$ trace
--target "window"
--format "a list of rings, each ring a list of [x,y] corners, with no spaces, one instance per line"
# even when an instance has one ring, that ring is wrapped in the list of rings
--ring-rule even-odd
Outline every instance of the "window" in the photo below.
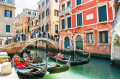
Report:
[[[46,28],[46,32],[48,32],[49,28],[49,26],[47,22]]]
[[[42,18],[44,18],[44,10],[42,13]]]
[[[36,15],[35,11],[34,13],[33,11],[33,15]]]
[[[41,6],[41,5],[38,6],[40,10]]]
[[[48,1],[50,0],[46,0],[46,3],[50,2]]]
[[[8,10],[5,10],[5,17],[9,17],[12,18],[12,11]]]
[[[58,25],[55,25],[55,33],[58,33]]]
[[[99,18],[99,22],[107,21],[107,16],[106,5],[98,8]]]
[[[33,20],[32,22],[32,27],[33,25]]]
[[[62,22],[62,29],[65,29],[65,19],[63,19]]]
[[[71,1],[67,3],[67,7],[71,7]]]
[[[82,26],[82,13],[78,14],[77,15],[77,26]]]
[[[58,0],[55,0],[55,2],[58,2]]]
[[[29,12],[28,10],[28,14],[31,14],[30,10]]]
[[[66,4],[62,5],[62,10],[65,10],[65,5]]]
[[[78,6],[79,5],[83,2],[80,0],[76,0]]]
[[[39,13],[39,21],[41,19],[41,15]]]
[[[46,16],[50,15],[49,14],[49,8],[47,8],[46,12]]]
[[[28,33],[30,30],[30,26],[28,26]]]
[[[28,23],[30,21],[30,17],[28,17]]]
[[[10,32],[10,25],[6,25],[6,32]]]
[[[93,44],[94,42],[94,37],[93,32],[89,33],[86,33],[86,43],[89,44]]]
[[[54,16],[59,16],[59,11],[58,10],[54,10]]]
[[[44,2],[42,2],[42,6],[44,6]]]
[[[7,3],[14,3],[14,0],[6,0]],[[2,1],[6,1],[3,0]]]
[[[103,43],[108,43],[108,31],[101,31],[103,32],[99,32],[99,39],[100,41],[98,42]]]
[[[44,32],[44,24],[42,27],[42,32]]]
[[[68,28],[71,28],[71,17],[68,17],[67,20],[67,24]]]

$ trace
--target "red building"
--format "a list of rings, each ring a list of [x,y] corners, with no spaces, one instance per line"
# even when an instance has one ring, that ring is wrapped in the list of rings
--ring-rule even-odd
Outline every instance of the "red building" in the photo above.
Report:
[[[113,25],[113,19],[115,15],[115,13],[114,0],[58,0],[60,1],[59,10],[60,11],[59,14],[60,17],[59,22],[59,27],[60,43],[60,47],[61,49],[65,49],[73,43],[75,50],[76,50],[93,53],[101,54],[105,54],[110,55],[111,49],[111,37],[112,39],[111,33]]]

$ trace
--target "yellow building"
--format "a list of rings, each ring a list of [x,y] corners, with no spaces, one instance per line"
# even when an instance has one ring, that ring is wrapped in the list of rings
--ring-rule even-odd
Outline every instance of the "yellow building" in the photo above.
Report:
[[[51,33],[49,34],[54,36],[54,37],[58,36],[59,22],[59,13],[58,15],[59,11],[59,0],[40,0],[38,3],[38,12],[39,26],[41,27],[41,31],[44,32]]]
[[[8,36],[9,39],[13,37],[14,35],[14,28],[15,14],[15,7],[14,0],[0,0],[0,46],[2,44],[2,40],[6,40]]]
[[[37,10],[25,9],[22,10],[24,11],[20,14],[18,14],[15,20],[15,31],[14,29],[15,33],[25,33],[23,34],[27,33],[25,34],[31,33],[30,28],[30,22],[33,17],[37,17]]]

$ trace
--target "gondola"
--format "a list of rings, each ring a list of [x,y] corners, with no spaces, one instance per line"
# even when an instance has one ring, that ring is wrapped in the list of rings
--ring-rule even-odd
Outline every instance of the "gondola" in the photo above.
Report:
[[[57,64],[57,65],[56,64],[48,63],[48,67],[47,70],[50,74],[61,73],[62,72],[68,71],[70,67],[70,58],[69,58],[69,61],[67,61],[67,63],[65,65],[61,66]],[[38,65],[37,64],[33,66],[40,67],[39,63]],[[56,61],[58,61],[56,60]],[[57,62],[58,63],[58,62]],[[44,65],[43,66],[44,66]]]
[[[73,66],[74,66],[86,64],[90,62],[90,52],[89,55],[87,59],[83,60],[78,60],[72,61],[70,62],[72,67]],[[52,60],[56,61],[56,59],[59,61],[57,62],[64,64],[68,62],[68,59],[66,58],[62,59],[57,59],[56,56],[52,54],[53,55],[48,55]]]
[[[45,65],[43,69],[42,67],[37,68],[31,65],[30,66],[31,68],[30,69],[26,69],[18,70],[17,71],[18,76],[22,77],[20,76],[24,77],[23,76],[28,78],[29,77],[35,77],[42,78],[46,75],[47,71],[47,65],[48,57]]]

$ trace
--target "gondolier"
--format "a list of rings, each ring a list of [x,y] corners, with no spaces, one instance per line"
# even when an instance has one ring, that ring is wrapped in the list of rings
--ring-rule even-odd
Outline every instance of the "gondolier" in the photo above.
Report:
[[[73,43],[72,45],[68,47],[70,49],[71,61],[74,61],[74,48]]]

